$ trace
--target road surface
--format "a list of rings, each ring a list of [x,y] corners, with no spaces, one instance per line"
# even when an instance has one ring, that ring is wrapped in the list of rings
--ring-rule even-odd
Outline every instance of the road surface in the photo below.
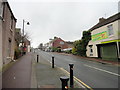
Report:
[[[50,62],[51,62],[51,58],[53,54],[55,58],[55,65],[59,67],[61,67],[68,71],[69,73],[69,63],[73,63],[74,65],[74,76],[76,77],[92,88],[117,88],[119,87],[118,82],[118,77],[120,77],[120,74],[118,74],[118,67],[113,65],[103,64],[96,62],[90,61],[85,59],[70,55],[62,55],[57,53],[47,52],[42,51],[38,51],[37,53],[44,58],[44,59],[49,61]]]

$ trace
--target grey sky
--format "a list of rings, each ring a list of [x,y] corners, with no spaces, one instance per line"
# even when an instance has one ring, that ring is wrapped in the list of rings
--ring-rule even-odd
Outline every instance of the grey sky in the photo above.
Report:
[[[49,39],[54,37],[55,36],[61,37],[64,40],[68,41],[72,41],[76,40],[81,39],[82,33],[82,31],[90,29],[91,27],[97,23],[100,17],[104,17],[106,18],[117,13],[118,11],[118,1],[120,0],[102,0],[98,1],[92,0],[83,0],[85,1],[77,0],[35,0],[12,0],[8,0],[10,4],[12,10],[14,14],[17,19],[17,26],[18,28],[22,28],[22,20],[24,19],[30,22],[30,24],[29,26],[25,25],[25,32],[29,33],[30,37],[32,40],[32,46],[36,47],[41,43],[46,43],[50,40]]]

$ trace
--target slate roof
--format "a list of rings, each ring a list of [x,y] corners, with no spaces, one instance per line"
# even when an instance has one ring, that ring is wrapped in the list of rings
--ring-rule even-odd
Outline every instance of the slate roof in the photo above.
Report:
[[[108,24],[113,22],[119,19],[120,19],[120,12],[116,14],[102,21],[98,23],[90,29],[88,30],[92,31],[98,28]]]

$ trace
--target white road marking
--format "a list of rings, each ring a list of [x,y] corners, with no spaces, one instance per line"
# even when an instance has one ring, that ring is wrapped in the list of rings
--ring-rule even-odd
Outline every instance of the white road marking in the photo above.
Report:
[[[101,71],[108,73],[113,75],[120,76],[119,74],[111,72],[112,71],[109,71],[95,67],[84,64],[84,66],[88,67]]]

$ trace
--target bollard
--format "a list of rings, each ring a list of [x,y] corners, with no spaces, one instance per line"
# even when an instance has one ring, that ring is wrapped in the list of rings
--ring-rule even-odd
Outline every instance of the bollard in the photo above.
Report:
[[[37,55],[37,64],[39,60],[39,55]]]
[[[54,68],[54,56],[52,56],[52,68]]]
[[[70,68],[70,87],[73,88],[74,87],[73,74],[73,68],[74,64],[69,64]]]
[[[68,83],[69,77],[63,76],[64,77],[60,77],[60,79],[62,83],[62,90],[68,90]]]

